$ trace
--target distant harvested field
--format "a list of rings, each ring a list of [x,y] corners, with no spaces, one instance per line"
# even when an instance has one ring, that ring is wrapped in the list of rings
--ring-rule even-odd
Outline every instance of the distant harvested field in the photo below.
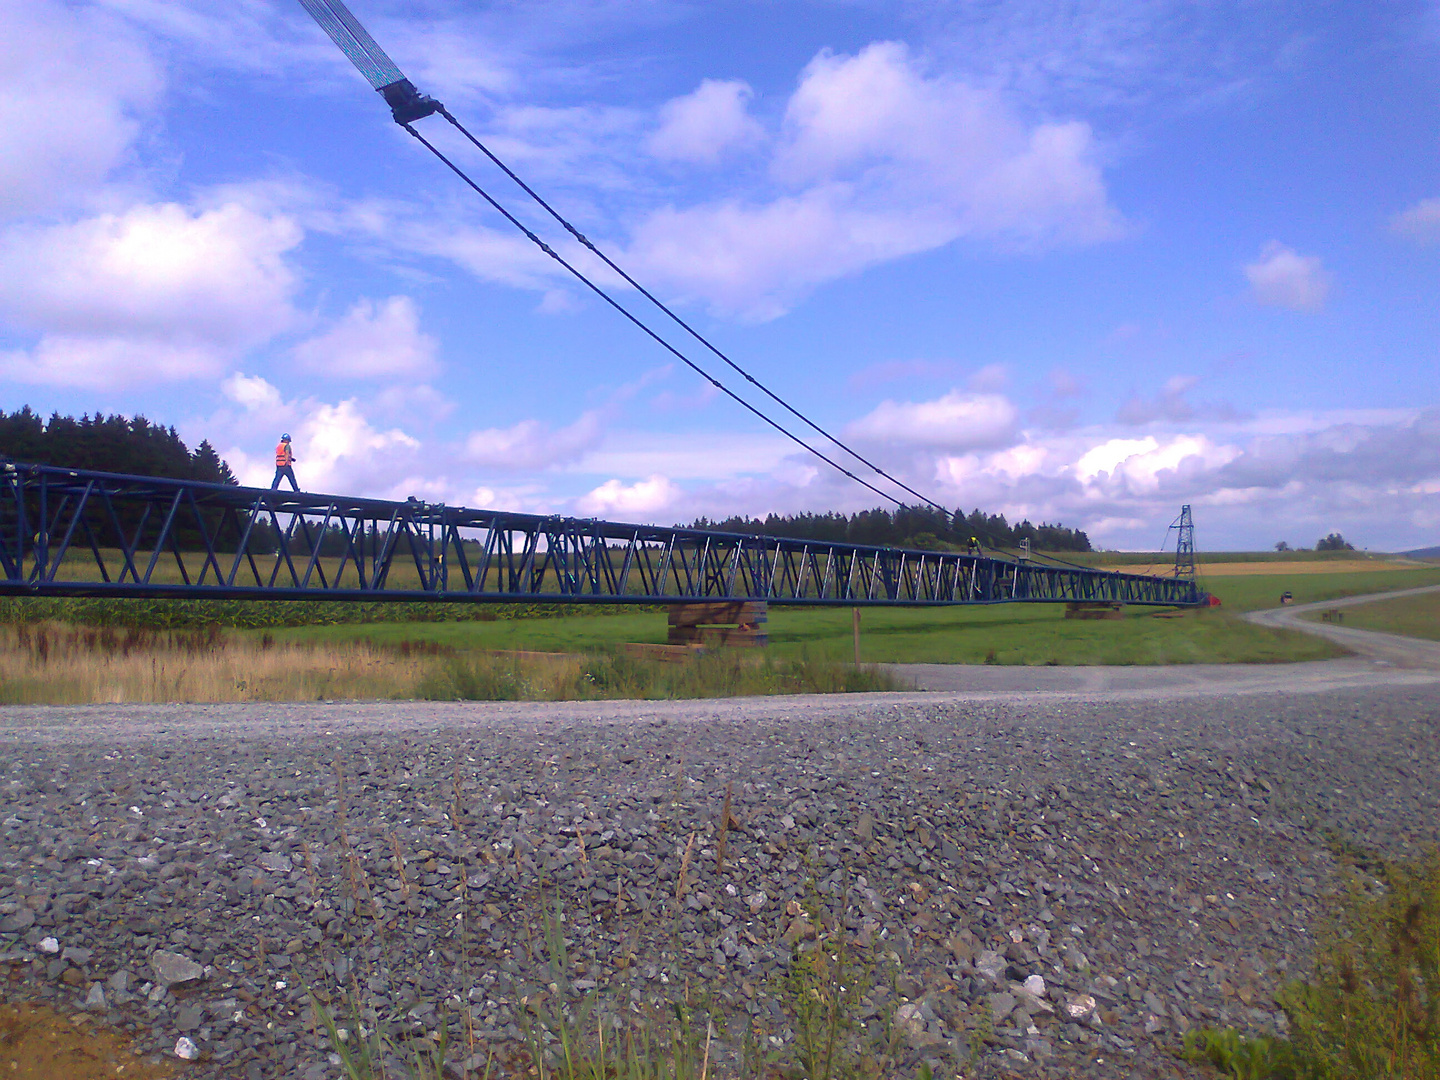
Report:
[[[1318,552],[1311,550],[1277,552],[1272,551],[1196,551],[1195,558],[1197,565],[1209,566],[1220,563],[1263,563],[1278,564],[1276,573],[1296,563],[1342,563],[1356,561],[1385,563],[1398,560],[1408,563],[1413,561],[1407,556],[1389,553],[1375,553],[1352,550]],[[1084,553],[1055,553],[1055,558],[1088,566],[1103,566],[1111,568],[1151,566],[1161,568],[1173,568],[1175,553],[1173,549],[1165,552],[1143,551],[1096,551]]]
[[[1427,564],[1409,560],[1348,559],[1344,560],[1289,561],[1277,565],[1277,561],[1221,562],[1196,561],[1197,574],[1202,578],[1228,576],[1354,573],[1425,568]],[[1173,570],[1173,560],[1167,564],[1142,565],[1132,564],[1109,564],[1100,568],[1136,574],[1165,574]]]

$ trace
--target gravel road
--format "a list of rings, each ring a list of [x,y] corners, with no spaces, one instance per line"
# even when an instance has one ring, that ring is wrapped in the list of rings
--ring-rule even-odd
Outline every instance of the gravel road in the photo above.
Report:
[[[690,992],[727,1024],[727,1054],[747,1027],[778,1049],[794,1037],[781,982],[793,956],[838,922],[857,945],[864,995],[853,1013],[878,1038],[893,1025],[893,1077],[914,1077],[923,1059],[942,1077],[965,1067],[985,1076],[1199,1076],[1172,1056],[1183,1030],[1198,1023],[1283,1028],[1272,992],[1306,968],[1325,895],[1339,881],[1327,832],[1388,856],[1409,856],[1440,840],[1440,705],[1435,672],[1350,661],[1294,666],[1299,693],[1278,682],[1129,685],[1041,668],[1039,692],[996,685],[952,692],[688,702],[549,704],[323,704],[0,709],[4,796],[0,824],[0,950],[6,998],[54,998],[131,1028],[147,1052],[196,1051],[186,1076],[333,1078],[328,1044],[308,1029],[305,988],[342,989],[432,1027],[444,1003],[470,1010],[480,1038],[501,1045],[522,1035],[525,1001],[576,1000],[592,988],[606,1024]],[[541,906],[561,905],[569,960],[557,971],[540,942]],[[736,825],[722,834],[727,788]]]

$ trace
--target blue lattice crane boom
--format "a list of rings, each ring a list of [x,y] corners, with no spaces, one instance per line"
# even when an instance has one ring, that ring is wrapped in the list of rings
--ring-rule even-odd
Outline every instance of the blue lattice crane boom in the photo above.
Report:
[[[77,470],[0,460],[0,596],[76,596],[109,597],[670,604],[700,601],[756,601],[792,605],[950,606],[1021,602],[1182,606],[1206,602],[1193,580],[1025,562],[993,554],[930,551],[536,515],[479,509]]]
[[[404,125],[429,116],[444,108],[438,101],[420,93],[417,89],[340,0],[299,0],[300,3],[388,104],[397,123]]]

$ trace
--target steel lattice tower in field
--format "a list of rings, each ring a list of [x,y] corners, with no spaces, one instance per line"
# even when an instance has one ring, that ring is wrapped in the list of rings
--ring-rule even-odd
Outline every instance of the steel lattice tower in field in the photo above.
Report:
[[[1194,528],[1190,504],[1184,504],[1179,517],[1169,528],[1177,532],[1177,540],[1174,576],[1178,579],[1188,579],[1193,581],[1195,577],[1195,551]]]

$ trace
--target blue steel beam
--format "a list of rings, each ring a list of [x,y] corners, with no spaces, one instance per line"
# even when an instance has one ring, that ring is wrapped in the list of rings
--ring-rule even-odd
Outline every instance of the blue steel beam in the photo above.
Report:
[[[1103,602],[1165,606],[1196,606],[1208,600],[1192,579],[1149,576],[1022,561],[997,555],[937,552],[523,514],[430,504],[261,489],[4,462],[0,467],[0,595],[657,604],[693,601],[761,600],[776,604],[923,606],[1008,603]]]

